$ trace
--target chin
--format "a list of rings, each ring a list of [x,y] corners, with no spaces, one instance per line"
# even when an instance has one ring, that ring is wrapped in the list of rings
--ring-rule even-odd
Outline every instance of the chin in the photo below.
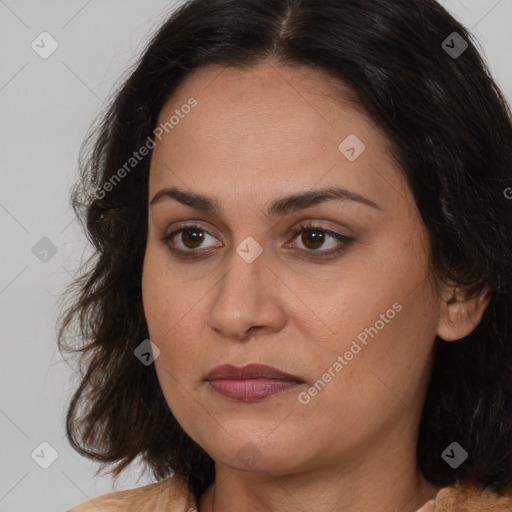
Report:
[[[222,439],[217,440],[209,434],[207,444],[201,444],[204,450],[217,462],[225,465],[234,470],[241,471],[264,472],[275,476],[293,473],[304,461],[304,450],[296,447],[294,443],[290,443],[290,437],[283,439],[274,438],[273,442],[268,438],[268,434],[266,430],[264,434],[251,436],[246,435],[236,436],[222,435]],[[296,460],[299,453],[302,460]]]

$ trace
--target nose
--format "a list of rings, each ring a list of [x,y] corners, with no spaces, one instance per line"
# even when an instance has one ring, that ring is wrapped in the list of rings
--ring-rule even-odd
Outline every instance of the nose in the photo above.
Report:
[[[282,329],[286,322],[286,315],[283,301],[286,288],[281,282],[271,268],[269,259],[264,251],[253,261],[248,263],[234,249],[229,262],[229,267],[220,282],[214,296],[208,319],[208,324],[212,329],[228,338],[244,341],[252,337],[256,334],[273,333]]]

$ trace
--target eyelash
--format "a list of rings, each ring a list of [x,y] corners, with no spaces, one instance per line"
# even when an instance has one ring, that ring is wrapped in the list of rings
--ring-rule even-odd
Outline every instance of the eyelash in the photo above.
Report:
[[[301,222],[299,226],[292,231],[291,235],[294,239],[299,235],[305,232],[314,231],[319,231],[341,242],[341,246],[336,248],[322,251],[317,250],[298,249],[307,253],[319,253],[318,258],[326,258],[337,255],[346,249],[354,240],[352,237],[348,237],[334,231],[329,230],[310,222]],[[211,253],[211,250],[196,250],[192,249],[185,251],[170,247],[169,242],[173,237],[185,230],[190,229],[194,229],[205,232],[210,236],[214,236],[209,231],[198,225],[193,224],[183,226],[160,238],[163,243],[168,246],[170,251],[178,257],[184,259],[197,259],[201,258],[201,254],[206,252]]]

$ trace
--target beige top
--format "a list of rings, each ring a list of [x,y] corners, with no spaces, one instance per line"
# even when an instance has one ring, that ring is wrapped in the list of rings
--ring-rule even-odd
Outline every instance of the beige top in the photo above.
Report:
[[[197,505],[192,492],[188,490],[185,481],[176,474],[169,478],[160,482],[129,490],[114,492],[97,497],[65,512],[197,512]],[[417,512],[512,512],[512,496],[499,497],[488,489],[482,490],[456,485],[449,487],[442,488],[435,497],[420,508]]]

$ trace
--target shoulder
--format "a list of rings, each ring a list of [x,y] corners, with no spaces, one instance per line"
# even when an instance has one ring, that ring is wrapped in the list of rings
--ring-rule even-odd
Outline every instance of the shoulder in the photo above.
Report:
[[[98,512],[99,509],[103,512],[115,512],[119,511],[128,512],[150,512],[164,510],[167,512],[185,512],[196,507],[192,494],[188,489],[184,480],[176,475],[165,480],[142,487],[121,491],[112,492],[92,499],[66,511],[67,512]]]
[[[453,486],[442,488],[437,494],[435,498],[427,503],[420,509],[416,512],[512,512],[512,495],[500,496],[494,492],[489,487],[485,489],[459,484]]]

